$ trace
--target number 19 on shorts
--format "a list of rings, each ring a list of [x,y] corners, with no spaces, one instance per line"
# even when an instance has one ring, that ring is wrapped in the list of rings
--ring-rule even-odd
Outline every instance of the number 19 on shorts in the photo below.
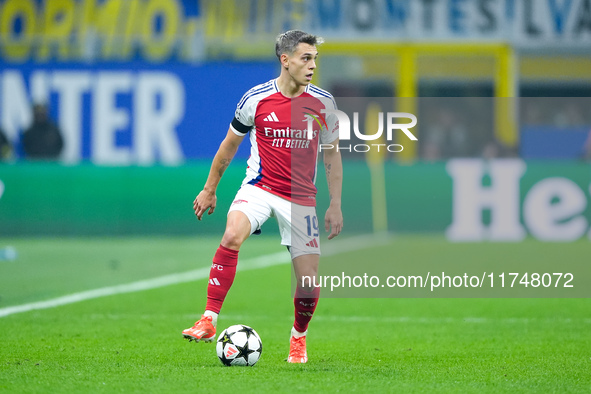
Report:
[[[308,236],[314,237],[318,237],[319,235],[319,230],[317,217],[316,215],[312,216],[308,214],[305,218],[307,222],[307,230]]]

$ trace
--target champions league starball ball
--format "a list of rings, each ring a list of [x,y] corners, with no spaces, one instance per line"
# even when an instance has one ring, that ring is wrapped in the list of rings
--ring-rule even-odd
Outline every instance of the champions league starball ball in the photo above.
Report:
[[[262,342],[259,336],[255,330],[248,326],[239,324],[231,326],[220,333],[216,343],[216,349],[217,355],[223,365],[230,366],[252,366],[256,364],[260,357],[262,350]]]

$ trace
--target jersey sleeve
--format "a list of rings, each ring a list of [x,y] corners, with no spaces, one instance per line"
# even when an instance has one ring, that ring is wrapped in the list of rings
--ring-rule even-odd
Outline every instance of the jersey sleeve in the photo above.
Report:
[[[339,136],[339,126],[338,117],[334,114],[326,114],[326,118],[325,118],[328,128],[322,128],[320,135],[320,143],[324,144],[328,144],[334,142]],[[337,108],[336,103],[332,97],[327,98],[321,98],[326,110],[336,110]]]
[[[230,125],[231,130],[238,136],[245,136],[254,126],[254,121],[256,106],[256,101],[251,99],[250,91],[245,94],[237,105],[234,117]]]

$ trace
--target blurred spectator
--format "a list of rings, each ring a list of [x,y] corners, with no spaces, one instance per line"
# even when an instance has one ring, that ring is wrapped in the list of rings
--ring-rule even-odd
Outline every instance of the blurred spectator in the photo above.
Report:
[[[510,148],[493,137],[490,141],[485,144],[482,153],[482,158],[489,160],[499,158],[516,157],[518,156],[516,148]]]
[[[584,145],[583,152],[583,158],[586,160],[591,161],[591,129],[588,134],[587,139]]]
[[[4,161],[10,159],[12,156],[12,149],[11,145],[2,129],[0,129],[0,161]]]
[[[585,124],[585,120],[582,113],[581,109],[576,102],[575,99],[569,99],[573,101],[566,102],[563,107],[557,110],[554,116],[554,124],[559,128],[564,128],[575,127],[580,126]]]
[[[23,146],[26,157],[32,159],[58,159],[63,147],[63,141],[60,130],[54,122],[49,118],[48,107],[44,104],[35,104],[33,108],[33,124],[24,132],[23,139]]]
[[[426,129],[422,155],[425,160],[437,160],[446,159],[454,157],[470,157],[470,151],[471,143],[466,126],[458,117],[455,111],[449,108],[441,107],[435,113]]]
[[[543,116],[543,112],[540,104],[538,99],[532,99],[524,98],[524,113],[522,118],[525,125],[532,126],[538,126],[544,124]]]
[[[439,146],[434,140],[429,140],[424,143],[422,151],[422,159],[428,161],[437,161],[442,159],[441,154],[441,150]]]
[[[487,143],[484,148],[482,153],[482,157],[485,159],[490,160],[501,157],[501,148],[499,144],[495,141],[490,141],[492,142]]]

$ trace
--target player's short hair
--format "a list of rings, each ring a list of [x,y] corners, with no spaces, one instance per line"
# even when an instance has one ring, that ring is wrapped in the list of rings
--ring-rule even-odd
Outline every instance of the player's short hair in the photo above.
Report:
[[[321,37],[304,32],[300,30],[291,30],[281,34],[277,36],[276,41],[275,48],[276,52],[276,56],[280,59],[282,54],[285,53],[290,55],[294,53],[297,48],[298,44],[305,43],[313,46],[322,44],[325,40]]]

